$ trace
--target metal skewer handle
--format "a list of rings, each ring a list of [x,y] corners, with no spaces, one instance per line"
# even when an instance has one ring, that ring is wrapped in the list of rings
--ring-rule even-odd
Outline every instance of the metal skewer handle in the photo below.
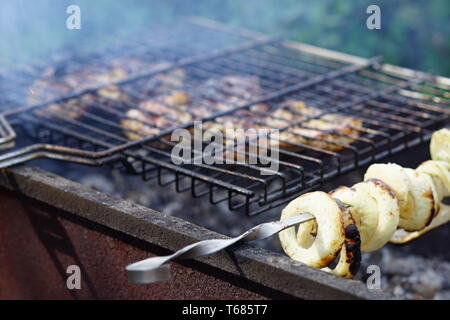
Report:
[[[283,221],[277,221],[265,223],[255,226],[239,236],[228,239],[218,239],[206,240],[191,244],[177,251],[171,255],[159,257],[153,257],[131,264],[126,267],[129,283],[145,284],[166,281],[170,279],[170,266],[166,263],[176,258],[181,259],[192,259],[203,256],[212,254],[224,249],[240,241],[245,242],[264,239],[276,234],[289,227],[306,222],[315,218],[310,214],[304,213]]]

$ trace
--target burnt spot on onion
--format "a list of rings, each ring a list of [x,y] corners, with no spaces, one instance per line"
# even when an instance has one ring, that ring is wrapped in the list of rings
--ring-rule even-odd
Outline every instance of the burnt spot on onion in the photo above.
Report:
[[[353,255],[353,261],[350,265],[349,269],[351,274],[354,276],[357,274],[361,266],[361,254],[359,250],[358,253]]]
[[[431,223],[436,214],[435,205],[434,199],[431,201],[433,202],[431,207],[430,214],[427,220],[426,225],[427,226]]]
[[[394,199],[396,199],[397,198],[395,193],[389,185],[385,184],[382,180],[374,178],[369,179],[366,181],[369,181],[373,183],[378,186],[384,190]]]
[[[433,200],[434,200],[433,194],[431,189],[429,190],[424,193],[423,192],[423,197]]]
[[[350,264],[349,269],[352,275],[356,275],[360,267],[361,263],[361,253],[360,246],[361,244],[359,231],[356,225],[350,223],[345,229],[345,233],[346,241],[345,239],[346,253],[346,262]]]
[[[342,189],[347,188],[344,186],[340,186],[335,189],[329,192],[329,193],[332,197],[334,193]]]
[[[354,239],[360,236],[359,234],[359,230],[357,229],[356,225],[352,224],[350,225],[348,225],[345,229],[345,237],[349,239]]]

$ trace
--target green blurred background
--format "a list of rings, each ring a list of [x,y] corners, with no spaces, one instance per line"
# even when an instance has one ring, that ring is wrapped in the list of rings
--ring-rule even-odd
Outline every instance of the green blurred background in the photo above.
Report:
[[[122,30],[146,30],[151,33],[150,24],[159,19],[169,23],[177,23],[177,15],[190,15],[206,17],[236,26],[271,34],[281,33],[291,39],[365,57],[383,55],[386,62],[443,75],[450,77],[450,0],[387,0],[381,1],[367,0],[186,0],[0,0],[0,65],[28,62],[45,57],[58,48],[81,44],[95,47],[110,35]],[[66,9],[69,4],[78,4],[82,11],[82,30],[77,31],[65,29]],[[382,30],[368,30],[366,26],[366,8],[371,4],[378,4],[381,8]]]

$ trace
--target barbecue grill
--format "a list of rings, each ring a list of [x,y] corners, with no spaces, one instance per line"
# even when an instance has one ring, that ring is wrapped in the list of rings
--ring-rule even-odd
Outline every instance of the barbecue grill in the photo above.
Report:
[[[207,196],[212,204],[227,200],[230,210],[243,209],[248,214],[256,214],[285,203],[299,194],[341,174],[428,140],[432,131],[446,123],[449,117],[447,83],[444,79],[417,72],[400,72],[394,68],[380,64],[377,58],[366,60],[352,59],[272,38],[257,37],[244,33],[232,33],[214,24],[191,20],[187,22],[189,34],[196,34],[199,39],[187,39],[193,48],[186,47],[184,40],[181,44],[159,43],[154,50],[151,42],[146,43],[150,49],[142,54],[149,67],[155,66],[154,70],[127,77],[113,84],[135,99],[124,103],[107,97],[108,105],[92,102],[87,110],[69,104],[70,99],[79,99],[87,94],[97,95],[101,87],[90,88],[34,105],[8,109],[1,114],[2,146],[6,150],[17,138],[15,126],[25,126],[37,142],[2,154],[0,158],[0,167],[6,167],[42,157],[93,165],[121,165],[129,172],[141,175],[144,180],[156,178],[161,185],[175,183],[177,191],[190,191],[194,197]],[[166,136],[178,128],[193,128],[193,121],[184,123],[171,118],[165,128],[155,126],[159,133],[148,136],[135,132],[141,138],[131,142],[123,135],[119,120],[127,116],[126,110],[139,107],[132,101],[150,98],[149,88],[157,75],[170,75],[171,71],[181,68],[185,71],[187,80],[180,86],[174,86],[169,89],[186,91],[194,102],[209,108],[214,105],[197,96],[196,88],[206,79],[234,74],[259,77],[263,94],[257,98],[239,97],[240,105],[229,105],[226,110],[213,110],[209,116],[196,120],[211,121],[223,116],[240,117],[240,111],[261,103],[268,103],[274,110],[287,100],[301,100],[319,109],[320,114],[286,124],[281,130],[289,132],[292,128],[304,126],[310,119],[321,119],[330,114],[348,115],[363,121],[363,127],[357,129],[360,134],[352,145],[342,145],[335,141],[323,140],[342,149],[338,152],[290,141],[281,141],[303,150],[299,154],[280,148],[279,172],[269,176],[261,174],[258,166],[243,163],[231,168],[209,165],[176,165],[172,164],[170,148],[175,144]],[[217,40],[219,49],[204,53],[211,38]],[[55,111],[47,107],[57,103],[61,108]],[[213,93],[218,103],[223,102],[219,93]],[[257,122],[251,118],[261,111],[247,115],[247,120]],[[86,58],[89,63],[95,64],[98,60]],[[278,130],[266,122],[264,126]],[[172,39],[176,36],[154,37]],[[200,28],[198,32],[191,32],[193,28]],[[165,105],[170,109],[177,106]],[[166,114],[159,115],[168,118]]]
[[[450,79],[384,64],[379,57],[364,59],[306,45],[286,41],[279,37],[267,37],[247,31],[238,30],[207,20],[191,18],[170,29],[161,28],[145,40],[133,38],[125,43],[117,43],[102,51],[80,54],[46,64],[8,72],[3,82],[0,122],[0,168],[7,168],[41,158],[46,158],[93,166],[110,166],[162,186],[174,184],[177,192],[189,191],[194,198],[205,197],[213,204],[226,203],[229,210],[238,210],[248,215],[256,215],[285,204],[302,193],[312,190],[337,177],[419,145],[429,140],[433,131],[448,124],[450,112]],[[281,140],[277,162],[279,170],[269,175],[263,173],[267,168],[261,164],[238,163],[233,165],[173,164],[170,151],[175,144],[169,137],[175,129],[193,129],[195,120],[218,124],[224,117],[238,120],[243,118],[251,123],[297,136],[303,140]],[[165,119],[163,127],[142,119],[130,118],[127,110],[141,108],[139,102],[155,98],[155,90],[186,92],[192,103],[210,111],[204,117],[164,101],[157,101],[169,109],[190,115],[187,122],[166,113],[145,112]],[[340,115],[361,121],[362,126],[351,128],[357,132],[349,144],[335,139],[313,137],[298,133],[297,128],[308,129],[308,121],[319,119],[329,123],[329,115]],[[79,74],[79,83],[83,80],[85,69],[104,74],[116,67],[125,73],[112,81],[94,81],[87,86],[67,86],[63,93],[45,87],[36,94],[33,85],[40,80],[64,82],[64,75]],[[214,87],[209,93],[206,84],[210,79],[222,79],[228,76],[257,79],[260,89],[256,94],[246,95],[245,83],[235,85],[240,90]],[[301,101],[320,111],[297,120],[278,119],[273,112],[286,107],[286,101]],[[141,131],[122,127],[123,118],[154,129],[154,134],[144,135]],[[126,101],[101,93],[112,88],[127,96]],[[261,111],[252,107],[263,103],[270,109]],[[232,152],[244,152],[246,157],[251,156],[250,151],[237,151],[238,146],[234,144]],[[281,120],[286,122],[281,128],[270,124]],[[164,88],[160,89],[161,79],[169,79]],[[333,132],[334,136],[348,138],[345,133]],[[39,96],[31,104],[29,96]],[[257,145],[257,139],[245,143]],[[86,101],[87,95],[95,98]]]

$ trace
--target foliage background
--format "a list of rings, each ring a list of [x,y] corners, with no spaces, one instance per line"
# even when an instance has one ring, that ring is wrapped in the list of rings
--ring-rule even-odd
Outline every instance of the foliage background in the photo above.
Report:
[[[178,23],[176,18],[179,14],[201,16],[221,21],[236,26],[243,27],[268,34],[281,33],[291,39],[365,57],[383,55],[386,62],[450,76],[450,0],[444,0],[300,0],[32,0],[0,0],[0,65],[22,62],[44,57],[56,49],[68,44],[76,45],[80,43],[95,46],[105,37],[121,30],[149,30],[145,27],[159,18],[170,23]],[[70,31],[65,28],[66,7],[71,4],[79,4],[82,11],[82,31]],[[377,4],[381,7],[382,17],[382,30],[368,30],[366,26],[366,8],[371,4]]]

